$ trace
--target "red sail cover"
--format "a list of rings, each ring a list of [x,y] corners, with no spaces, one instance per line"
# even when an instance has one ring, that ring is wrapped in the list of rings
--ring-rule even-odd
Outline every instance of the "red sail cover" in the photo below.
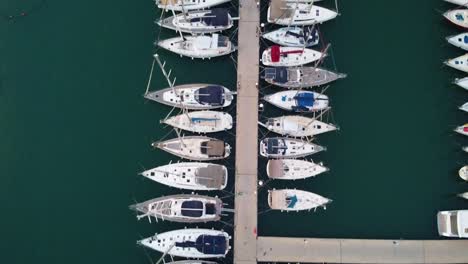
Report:
[[[271,54],[271,61],[274,62],[278,62],[280,59],[280,46],[275,45],[271,47],[270,56]]]

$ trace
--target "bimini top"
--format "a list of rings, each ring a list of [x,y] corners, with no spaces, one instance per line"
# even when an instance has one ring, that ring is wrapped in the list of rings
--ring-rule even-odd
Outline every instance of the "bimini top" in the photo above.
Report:
[[[229,24],[229,14],[227,9],[221,8],[216,8],[214,9],[213,9],[208,13],[205,16],[197,18],[193,18],[189,21],[192,22],[204,22],[206,25],[211,26],[228,26]]]
[[[196,248],[200,252],[204,254],[213,255],[221,255],[226,253],[227,246],[226,237],[221,235],[217,236],[209,235],[199,235],[196,241],[192,241],[176,242],[176,247],[189,248]]]
[[[215,164],[210,164],[207,166],[198,168],[195,173],[196,181],[197,184],[204,186],[208,188],[218,188],[226,185],[227,173],[227,172],[224,166]]]
[[[266,79],[273,80],[273,82],[280,83],[284,83],[288,82],[288,71],[286,67],[277,67],[273,68],[266,68],[263,73],[263,77]]]
[[[266,140],[267,148],[267,153],[270,154],[278,154],[283,152],[281,150],[287,149],[287,147],[286,147],[283,139],[273,138],[269,138]]]
[[[313,106],[315,101],[313,93],[298,93],[294,98],[296,101],[296,106],[292,108],[294,108],[296,110],[300,110],[304,109],[307,110],[308,108]]]
[[[293,9],[287,5],[287,1],[279,0],[271,0],[269,16],[269,19],[272,20],[287,18],[288,18],[292,17],[294,13],[294,9]]]
[[[208,155],[210,157],[223,157],[225,154],[225,149],[226,147],[224,142],[220,140],[210,140],[201,143],[201,153],[204,154]]]
[[[215,106],[219,106],[224,104],[224,89],[222,86],[216,85],[210,85],[205,87],[201,88],[196,91],[195,92],[195,99],[198,103],[206,105]]]

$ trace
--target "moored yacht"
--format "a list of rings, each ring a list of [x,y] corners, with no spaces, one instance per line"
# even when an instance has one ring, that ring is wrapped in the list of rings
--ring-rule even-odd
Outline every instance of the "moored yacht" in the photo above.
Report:
[[[141,175],[159,183],[172,187],[190,190],[203,190],[207,191],[212,190],[221,190],[225,188],[227,184],[228,174],[227,168],[222,165],[208,163],[190,162],[181,162],[161,166],[142,172]]]
[[[271,209],[275,210],[288,211],[295,211],[310,210],[315,209],[319,207],[326,209],[326,205],[332,201],[329,199],[321,196],[317,194],[305,191],[292,189],[283,189],[281,190],[269,190],[268,197],[268,203]]]
[[[329,108],[329,101],[328,96],[316,92],[295,90],[289,90],[287,91],[283,91],[268,95],[266,95],[263,99],[273,105],[284,110],[292,111],[297,112],[310,112],[321,111],[325,110]]]
[[[466,193],[461,193],[457,195],[457,196],[461,198],[466,199],[468,200],[468,192],[464,192]]]
[[[227,9],[223,8],[217,8],[209,10],[202,10],[190,11],[184,14],[177,14],[176,16],[172,16],[156,22],[162,27],[187,33],[197,34],[212,33],[221,31],[229,29],[233,26],[233,20]]]
[[[268,118],[267,122],[263,123],[259,122],[259,124],[271,131],[282,135],[296,137],[309,137],[336,130],[339,128],[332,124],[325,123],[321,121],[314,118],[304,117],[306,116],[293,115],[295,116],[284,116],[273,118]]]
[[[227,55],[235,51],[236,49],[235,45],[230,41],[228,37],[221,35],[215,33],[211,35],[199,35],[191,36],[177,37],[159,41],[157,45],[169,51],[173,52],[182,56],[193,58],[203,59]]]
[[[167,10],[182,11],[197,10],[204,9],[230,2],[230,0],[155,0],[156,4],[159,8]]]
[[[455,210],[453,211],[444,211],[438,212],[437,217],[437,222],[439,235],[447,237],[468,238],[468,210]]]
[[[303,157],[317,153],[326,150],[326,148],[322,146],[309,142],[297,139],[291,138],[282,138],[279,137],[275,138],[266,138],[261,141],[259,146],[260,150],[260,155],[264,157],[271,158],[298,158]]]
[[[468,51],[468,33],[463,33],[456,35],[447,37],[447,42],[455,46]]]
[[[283,47],[275,45],[263,51],[262,56],[262,63],[267,66],[286,66],[284,67],[293,66],[298,66],[310,63],[318,60],[327,55],[322,53],[321,52],[306,48],[288,47]]]
[[[231,129],[233,125],[233,119],[231,115],[227,113],[223,112],[213,111],[196,111],[192,112],[185,113],[170,117],[162,121],[161,122],[180,129],[196,133],[211,133],[225,131]]]
[[[451,10],[444,13],[443,16],[451,22],[456,25],[463,28],[468,28],[468,9],[454,9],[456,10]]]
[[[130,206],[130,208],[142,214],[137,216],[138,220],[146,217],[151,223],[151,217],[154,217],[158,222],[158,219],[186,223],[196,223],[201,222],[216,221],[220,219],[223,205],[222,201],[216,197],[203,196],[194,194],[181,194],[177,195],[171,195],[153,199]]]
[[[280,25],[290,26],[301,25],[311,25],[321,23],[334,19],[338,14],[337,12],[318,6],[307,3],[293,2],[281,0],[272,0],[267,12],[267,18],[268,22]]]
[[[466,78],[456,79],[455,78],[454,84],[455,84],[461,87],[466,90],[468,90],[468,77],[464,77]]]
[[[280,28],[264,34],[261,36],[264,38],[281,46],[296,47],[311,47],[319,43],[319,34],[317,29],[310,27],[303,27],[296,26],[292,27],[286,27]]]
[[[275,159],[273,160],[269,160],[267,164],[267,173],[268,177],[273,179],[290,180],[303,179],[316,176],[320,174],[328,171],[329,169],[321,164],[316,164],[316,163],[303,160],[289,159]]]
[[[459,6],[463,6],[468,5],[468,0],[444,0],[447,2],[458,5]]]
[[[459,126],[457,128],[456,127],[454,131],[458,133],[463,135],[468,136],[468,124],[463,124],[465,125]]]
[[[229,250],[230,250],[229,241],[231,237],[225,232],[211,229],[200,229],[196,228],[194,229],[188,228],[186,229],[181,229],[158,234],[148,238],[143,239],[137,242],[139,244],[157,251],[173,256],[192,258],[216,258],[225,257]]]
[[[221,140],[216,139],[204,136],[186,136],[178,138],[170,139],[165,141],[152,143],[152,147],[158,148],[177,156],[186,159],[200,161],[204,161],[217,160],[227,158],[230,154],[231,148],[229,144]]]
[[[466,181],[468,181],[468,164],[467,166],[463,166],[463,167],[459,169],[458,174],[460,178]]]
[[[446,65],[458,70],[468,73],[468,52],[467,54],[460,56],[456,58],[450,59],[444,62]]]
[[[268,67],[263,70],[261,74],[261,78],[267,82],[281,87],[290,88],[304,88],[324,85],[334,81],[338,79],[345,78],[346,74],[338,73],[315,67],[302,66],[300,67]]]
[[[468,112],[468,102],[464,104],[459,107],[459,109],[463,111]]]

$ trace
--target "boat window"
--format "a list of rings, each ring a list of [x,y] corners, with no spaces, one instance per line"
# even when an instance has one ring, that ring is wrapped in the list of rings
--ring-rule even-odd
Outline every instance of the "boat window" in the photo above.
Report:
[[[150,175],[153,176],[156,174],[153,172],[151,172]]]

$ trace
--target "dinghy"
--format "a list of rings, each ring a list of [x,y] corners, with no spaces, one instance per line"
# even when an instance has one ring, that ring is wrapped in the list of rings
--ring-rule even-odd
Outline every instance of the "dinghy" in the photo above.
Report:
[[[261,74],[261,78],[267,82],[271,84],[286,88],[304,88],[324,85],[334,81],[341,78],[345,78],[346,74],[337,73],[323,69],[314,67],[309,67],[306,66],[302,67],[268,67],[263,70]]]
[[[468,112],[468,102],[459,107],[459,109],[463,111]]]
[[[269,190],[268,195],[268,203],[271,209],[275,210],[288,211],[295,211],[310,210],[315,209],[319,207],[326,209],[326,205],[332,201],[329,199],[313,193],[300,190],[286,189],[280,190]]]
[[[460,169],[458,173],[460,178],[466,181],[468,181],[468,166],[464,166],[461,168]]]
[[[165,120],[161,121],[161,122],[180,129],[196,133],[211,133],[224,131],[232,129],[233,124],[233,119],[231,115],[227,113],[223,112],[211,111],[194,111],[170,117]]]
[[[468,52],[467,54],[460,56],[456,58],[450,59],[444,62],[446,65],[458,70],[468,73]]]
[[[264,138],[260,143],[260,155],[264,157],[271,158],[298,158],[303,157],[317,153],[326,150],[326,148],[313,143],[297,139],[291,138]]]
[[[228,2],[231,0],[155,0],[157,6],[162,9],[169,10],[180,11],[185,12],[185,11],[205,9],[215,6],[223,4]]]
[[[325,110],[329,108],[329,103],[328,96],[319,93],[308,91],[292,90],[288,90],[265,96],[263,99],[269,103],[279,108],[290,111],[301,112],[310,112],[321,111]]]
[[[454,84],[455,84],[461,87],[466,90],[468,90],[468,77],[464,77],[466,78],[456,79],[455,78]]]
[[[455,210],[453,211],[444,211],[438,212],[437,217],[437,222],[439,235],[447,237],[468,238],[468,210]]]
[[[221,190],[226,187],[228,175],[227,168],[222,165],[208,163],[190,162],[182,162],[171,164],[158,167],[142,172],[141,175],[159,183],[176,188],[190,190],[202,190],[206,191],[213,190]]]
[[[322,173],[329,171],[329,169],[321,164],[316,164],[316,163],[303,160],[289,159],[280,159],[276,160],[269,160],[267,164],[267,174],[269,178],[275,179],[288,180],[305,179],[310,177],[314,177]]]
[[[468,51],[468,33],[462,33],[454,36],[450,36],[446,38],[447,42],[455,46]]]
[[[464,192],[466,193],[461,193],[457,195],[457,196],[461,198],[466,199],[468,200],[468,192]]]
[[[310,63],[318,60],[327,55],[311,49],[304,48],[288,47],[283,47],[275,45],[265,50],[262,54],[262,63],[267,66],[282,66],[286,67],[291,66],[298,66]]]
[[[458,133],[463,135],[468,136],[468,124],[463,124],[465,125],[459,126],[457,128],[456,127],[454,131]]]
[[[194,160],[199,161],[206,161],[217,160],[227,158],[230,154],[231,148],[229,144],[221,140],[203,136],[183,136],[185,137],[170,139],[165,141],[152,143],[152,147],[158,148],[184,159]]]
[[[140,240],[136,243],[168,255],[180,257],[193,258],[217,258],[224,257],[230,249],[229,243],[230,237],[226,232],[217,230],[197,228],[189,228],[185,229],[182,229],[156,234],[154,236]]]
[[[230,41],[228,37],[217,34],[213,34],[211,35],[202,35],[178,37],[168,39],[164,40],[158,42],[157,45],[167,50],[186,57],[202,59],[211,58],[230,54],[236,50],[235,45]]]
[[[191,11],[184,14],[177,14],[176,16],[172,16],[159,21],[156,23],[159,25],[166,28],[186,33],[199,34],[212,33],[221,31],[229,29],[233,26],[233,20],[227,9],[223,8],[217,8],[209,10],[201,10]]]
[[[463,28],[468,28],[468,9],[454,9],[456,10],[451,10],[444,13],[443,16],[451,22],[456,25]]]
[[[262,37],[281,46],[296,47],[311,47],[319,43],[319,34],[317,29],[310,27],[302,27],[297,26],[293,27],[286,27],[280,28],[270,32],[262,34]]]
[[[147,218],[151,224],[151,216],[157,220],[166,220],[175,222],[190,223],[199,223],[211,221],[218,221],[221,217],[221,213],[223,205],[222,201],[216,197],[203,196],[194,194],[181,194],[177,195],[172,195],[149,200],[147,201],[130,206],[130,208],[142,214],[137,216],[138,221],[143,218]]]
[[[290,2],[281,0],[272,0],[267,12],[267,21],[271,23],[288,26],[305,25],[311,25],[325,22],[334,19],[338,14],[337,12],[318,6],[305,3]]]
[[[444,0],[447,2],[460,6],[464,6],[468,5],[468,0]]]
[[[207,84],[188,84],[184,85],[180,85],[156,91],[145,93],[144,98],[161,103],[169,106],[193,110],[201,110],[221,108],[231,105],[235,94],[225,87],[219,85]]]
[[[269,118],[266,123],[259,122],[259,124],[271,131],[285,136],[300,137],[306,137],[313,136],[332,131],[339,129],[332,124],[328,124],[313,118],[309,118],[304,116],[280,116],[282,117]]]

